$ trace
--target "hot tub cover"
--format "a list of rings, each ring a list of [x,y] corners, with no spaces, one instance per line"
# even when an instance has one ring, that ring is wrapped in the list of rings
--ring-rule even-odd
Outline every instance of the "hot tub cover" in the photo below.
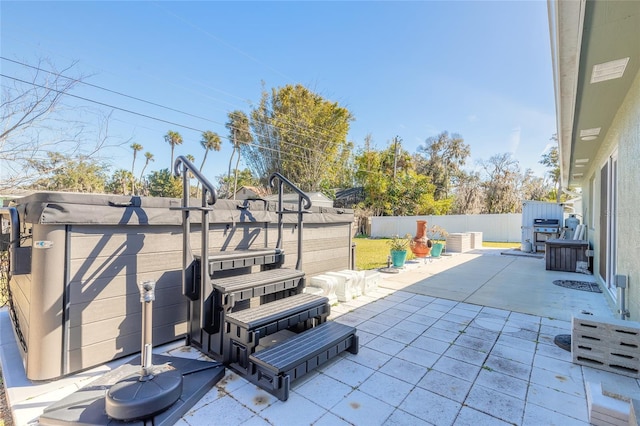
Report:
[[[18,212],[24,222],[33,224],[128,225],[180,225],[182,221],[182,212],[176,209],[181,207],[181,200],[176,198],[150,197],[58,192],[39,192],[16,200]],[[277,203],[261,200],[218,200],[209,214],[210,223],[249,222],[277,222]],[[305,214],[304,221],[308,223],[338,223],[353,222],[353,210],[312,206],[309,212]],[[201,213],[193,210],[190,215],[190,222],[200,223]],[[295,215],[284,215],[285,223],[296,221]],[[200,206],[200,200],[191,200],[191,206]],[[297,206],[286,204],[284,210],[293,210]]]

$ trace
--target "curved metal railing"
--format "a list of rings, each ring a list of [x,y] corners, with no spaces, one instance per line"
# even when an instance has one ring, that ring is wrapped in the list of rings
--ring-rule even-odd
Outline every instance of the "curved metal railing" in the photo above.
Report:
[[[15,305],[14,304],[10,281],[13,275],[21,275],[30,273],[31,261],[30,247],[21,247],[20,220],[18,212],[15,207],[0,207],[0,216],[8,216],[9,225],[10,229],[8,245],[0,247],[1,251],[8,251],[6,259],[0,259],[0,274],[4,275],[0,280],[4,280],[6,301],[8,304],[10,318],[13,324],[14,331],[21,346],[24,352],[28,351],[27,343],[21,328]],[[8,266],[4,261],[8,261]]]
[[[278,217],[278,236],[275,248],[282,249],[282,241],[284,224],[283,219],[284,214],[289,214],[293,213],[298,215],[297,230],[298,228],[298,235],[297,256],[296,269],[300,270],[302,267],[303,249],[302,251],[303,233],[303,215],[308,212],[312,205],[310,198],[304,192],[285,177],[279,173],[275,172],[270,176],[269,181],[270,187],[275,187],[276,180],[278,180],[278,207],[277,211]],[[297,210],[293,211],[285,211],[283,204],[283,193],[285,184],[298,195],[298,203]]]
[[[19,216],[16,207],[0,207],[0,216],[4,215],[8,216],[8,220],[10,225],[9,246],[5,248],[9,253],[9,268],[8,272],[10,276],[14,274],[17,264],[17,255],[20,244]],[[0,249],[5,249],[4,247]]]
[[[217,200],[217,194],[213,186],[185,156],[178,156],[174,163],[174,176],[183,178],[183,205],[186,199],[186,203],[188,206],[190,184],[189,186],[189,172],[202,184],[203,188],[202,201],[202,207],[206,207],[205,202],[209,205],[214,205]],[[209,194],[208,200],[206,199]]]
[[[202,288],[207,288],[211,280],[209,272],[209,213],[217,200],[217,195],[214,187],[186,157],[178,156],[174,164],[174,175],[182,178],[183,182],[182,212],[183,236],[183,263],[182,278],[183,294],[192,301],[200,300],[200,312],[204,312],[205,297],[199,294],[200,285],[196,281],[191,267],[192,255],[190,244],[190,237],[191,229],[189,216],[192,210],[199,210],[201,214],[201,251],[200,276],[203,284]],[[189,172],[202,184],[203,192],[200,206],[190,206],[190,185]],[[208,329],[208,325],[204,321],[205,316],[201,314],[201,328]],[[188,321],[188,336],[191,336],[192,321]]]

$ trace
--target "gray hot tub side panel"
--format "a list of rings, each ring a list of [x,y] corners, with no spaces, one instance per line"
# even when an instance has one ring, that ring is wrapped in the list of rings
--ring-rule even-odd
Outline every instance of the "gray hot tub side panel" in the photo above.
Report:
[[[351,223],[339,223],[321,224],[304,222],[304,245],[302,269],[308,277],[325,272],[349,269],[351,253]],[[297,260],[297,233],[293,226],[286,224],[283,239],[283,248],[285,252],[285,267],[295,267]],[[277,230],[275,224],[268,234],[268,246],[275,246],[277,238]]]
[[[181,294],[182,242],[182,213],[169,208],[180,206],[179,200],[158,198],[57,193],[39,193],[22,199],[18,207],[22,221],[33,229],[33,241],[52,241],[49,248],[33,249],[32,274],[13,276],[11,284],[17,316],[28,347],[24,359],[27,376],[34,380],[46,380],[79,371],[116,358],[137,352],[140,345],[140,306],[137,280],[154,279],[158,282],[156,302],[154,308],[154,343],[161,344],[180,338],[186,333],[187,301]],[[211,251],[256,247],[274,246],[277,238],[276,204],[259,201],[240,201],[220,200],[209,214],[211,231],[210,246]],[[351,243],[352,211],[312,207],[312,212],[305,215],[305,261],[303,266],[308,274],[347,268]],[[295,215],[286,215],[284,242],[287,264],[295,265],[297,241],[294,230]],[[200,247],[200,212],[192,212],[190,216],[191,228],[190,248],[197,253]]]
[[[32,253],[31,282],[29,305],[29,320],[28,333],[25,337],[28,343],[28,361],[26,365],[26,376],[35,380],[59,376],[63,362],[63,353],[59,350],[63,336],[65,281],[65,271],[66,231],[64,226],[55,226],[46,225],[32,227],[34,246]],[[45,241],[49,243],[46,247],[38,248],[38,241]]]
[[[181,280],[182,256],[181,250],[182,242],[181,228],[172,229],[165,226],[146,226],[125,228],[109,226],[82,226],[72,225],[70,232],[70,252],[68,290],[68,346],[69,358],[68,373],[93,366],[97,356],[107,360],[132,352],[126,348],[137,349],[141,338],[140,331],[141,308],[137,282],[153,278],[157,283],[154,310],[154,343],[159,344],[180,338],[186,333],[187,301],[182,295]],[[261,230],[244,233],[241,226],[234,228],[234,232],[213,223],[210,250],[221,250],[223,245],[234,248],[246,245],[246,235],[250,235],[252,241],[263,239]],[[192,229],[192,246],[198,249],[200,244],[199,225]]]

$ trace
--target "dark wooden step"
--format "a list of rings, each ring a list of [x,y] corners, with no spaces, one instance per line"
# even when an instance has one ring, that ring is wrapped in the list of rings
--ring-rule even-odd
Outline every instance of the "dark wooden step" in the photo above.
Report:
[[[301,363],[312,359],[335,347],[338,342],[346,342],[351,343],[344,347],[340,352],[347,349],[352,353],[357,354],[358,350],[356,328],[332,321],[321,324],[271,347],[255,353],[249,359],[256,364],[276,374],[287,373],[294,369]]]
[[[346,350],[354,354],[358,353],[358,338],[355,327],[329,321],[308,330],[271,347],[255,353],[249,356],[249,362],[256,367],[250,369],[253,373],[248,379],[285,402],[288,398],[289,388],[292,381],[303,376]]]
[[[208,254],[210,275],[217,271],[229,270],[260,265],[265,265],[283,263],[284,252],[280,249],[274,248],[263,248],[261,249],[252,249],[225,251],[212,252]],[[193,255],[199,264],[201,255]]]
[[[302,293],[255,307],[227,314],[226,318],[226,322],[250,331],[276,323],[282,323],[287,322],[289,325],[284,326],[278,325],[278,329],[283,329],[316,316],[326,313],[328,317],[330,307],[328,303],[328,298],[323,296],[318,296],[311,294]]]
[[[246,275],[240,275],[222,278],[212,279],[211,283],[214,289],[220,292],[223,297],[222,303],[228,307],[233,307],[236,302],[262,296],[290,289],[295,289],[304,277],[304,272],[294,269],[280,268],[256,272]]]
[[[225,319],[224,346],[224,362],[229,364],[242,374],[249,374],[248,356],[254,353],[256,347],[260,343],[260,339],[264,337],[286,329],[303,330],[324,322],[330,313],[330,306],[326,297],[302,293],[251,308],[226,314]]]

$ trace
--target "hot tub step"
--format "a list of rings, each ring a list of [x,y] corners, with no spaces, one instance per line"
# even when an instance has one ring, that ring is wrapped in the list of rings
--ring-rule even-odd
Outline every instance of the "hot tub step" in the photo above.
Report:
[[[246,342],[251,340],[242,339],[240,330],[250,332],[259,332],[260,336],[265,336],[316,317],[323,321],[329,314],[330,308],[327,297],[303,293],[251,308],[227,314],[226,318],[227,326],[227,331],[234,339]]]
[[[301,377],[346,350],[354,354],[358,354],[358,339],[356,328],[330,321],[317,326],[269,348],[255,353],[249,357],[249,362],[254,366],[253,373],[248,379],[285,402],[288,398],[290,382]]]
[[[252,249],[214,252],[209,253],[209,270],[212,277],[214,272],[219,271],[237,269],[246,267],[267,265],[276,264],[282,264],[284,257],[284,252],[276,248],[265,248],[261,249]],[[199,264],[201,258],[199,255],[195,255],[196,262]]]
[[[227,314],[225,318],[225,347],[224,362],[235,364],[240,372],[248,370],[247,357],[252,354],[262,338],[282,330],[293,328],[298,329],[306,329],[325,321],[330,313],[330,306],[326,297],[302,293],[255,307]]]
[[[296,289],[304,277],[304,272],[298,270],[283,268],[255,272],[249,275],[240,275],[216,279],[212,279],[211,283],[214,289],[220,292],[224,299],[222,302],[225,307],[233,307],[235,303],[255,297],[259,297],[291,289]]]

